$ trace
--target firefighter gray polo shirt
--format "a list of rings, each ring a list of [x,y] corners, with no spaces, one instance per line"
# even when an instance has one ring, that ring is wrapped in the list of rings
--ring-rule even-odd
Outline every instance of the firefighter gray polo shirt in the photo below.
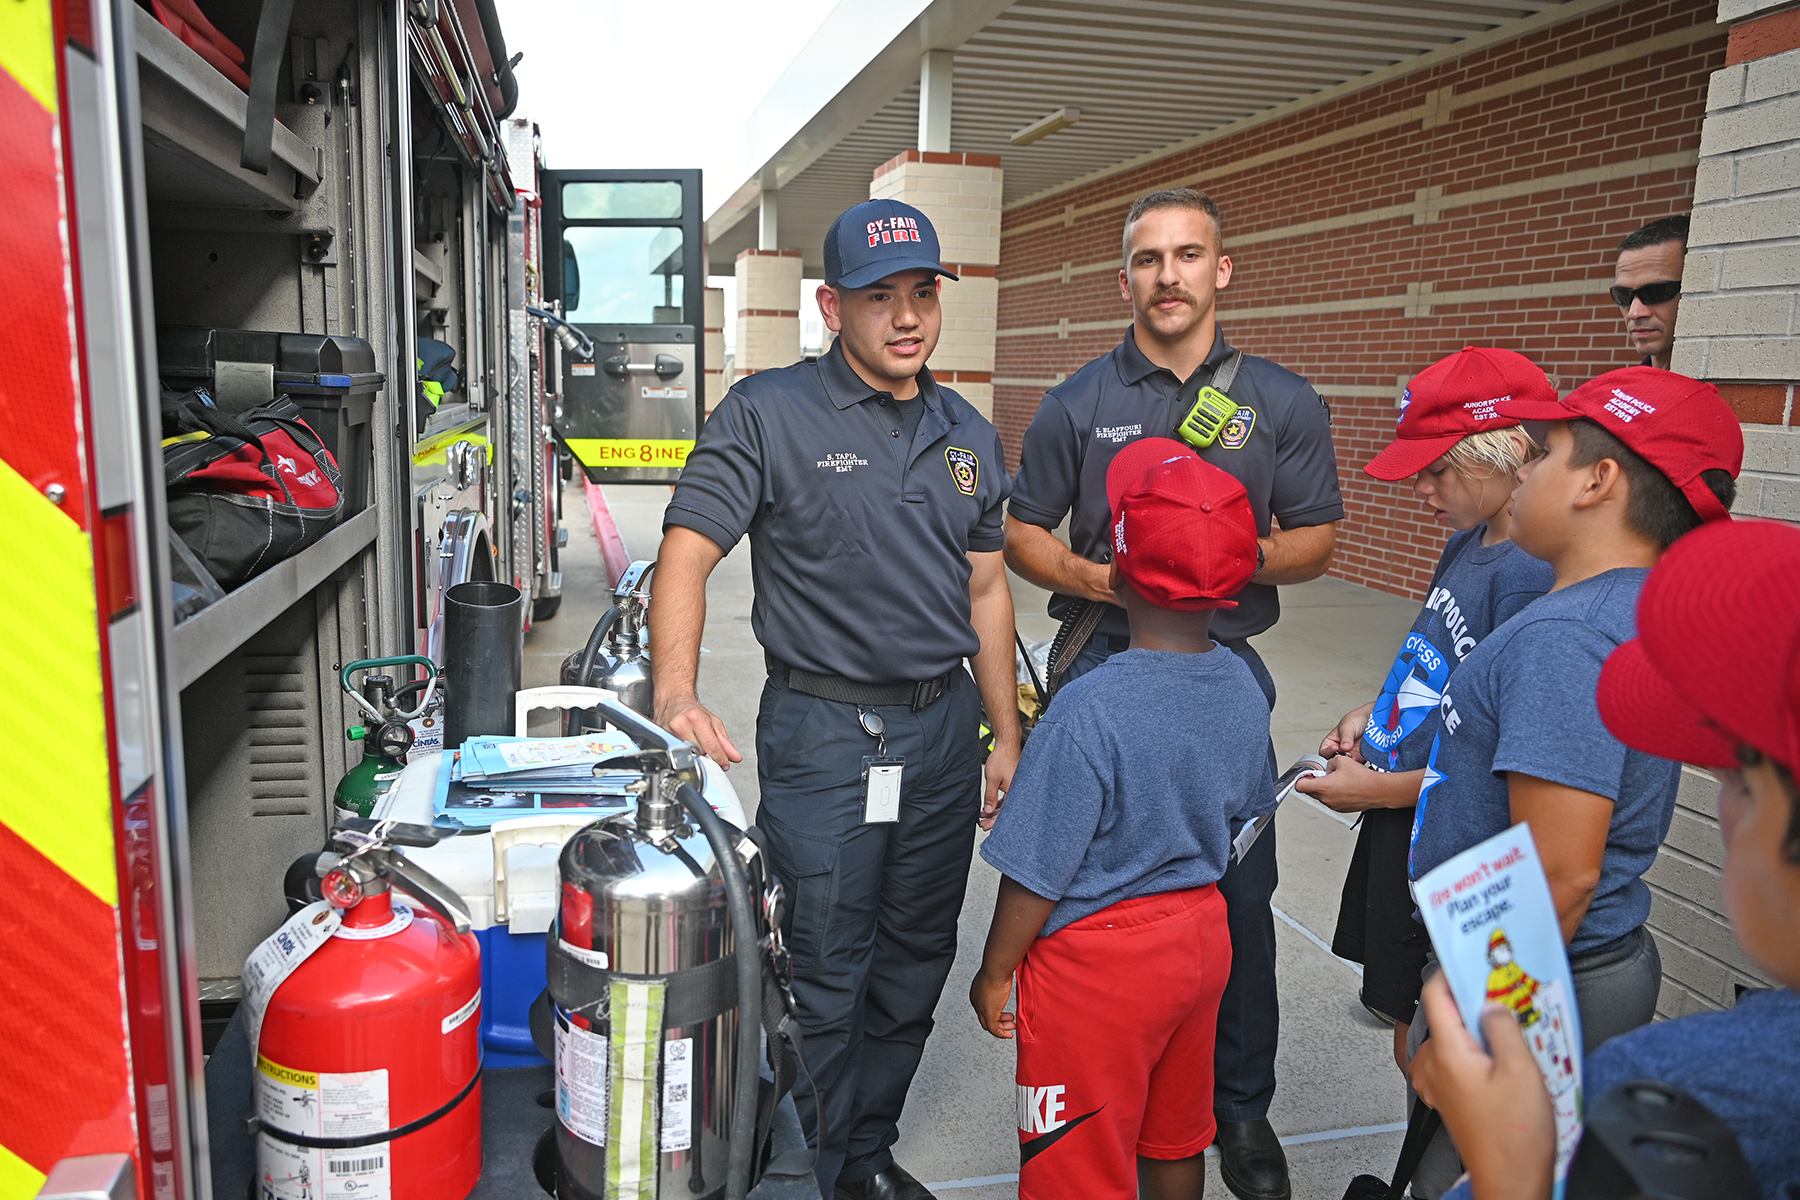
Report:
[[[912,682],[944,674],[981,646],[970,622],[970,553],[1003,549],[1003,505],[1011,486],[996,428],[957,393],[936,385],[927,369],[918,376],[924,408],[910,443],[896,401],[860,380],[836,344],[820,361],[760,372],[737,383],[710,417],[686,463],[663,523],[693,529],[728,551],[747,533],[752,555],[754,633],[767,652],[792,667],[867,683]]]
[[[1093,361],[1045,395],[1023,439],[1020,468],[1011,495],[1009,514],[1024,522],[1055,530],[1070,513],[1070,544],[1075,553],[1094,562],[1107,560],[1110,514],[1105,483],[1108,466],[1120,447],[1145,436],[1173,437],[1177,421],[1187,414],[1177,395],[1189,401],[1232,351],[1220,331],[1203,365],[1186,384],[1142,354],[1128,326],[1120,346]],[[1262,536],[1269,536],[1272,514],[1287,529],[1330,523],[1344,516],[1328,408],[1305,379],[1267,359],[1246,355],[1228,395],[1239,407],[1216,441],[1199,455],[1244,483]],[[1235,641],[1265,632],[1280,618],[1275,586],[1251,583],[1236,595],[1237,607],[1214,612],[1213,637]],[[1130,629],[1124,610],[1113,606],[1096,632],[1125,637]],[[1057,593],[1049,604],[1050,615],[1061,619],[1073,598]]]

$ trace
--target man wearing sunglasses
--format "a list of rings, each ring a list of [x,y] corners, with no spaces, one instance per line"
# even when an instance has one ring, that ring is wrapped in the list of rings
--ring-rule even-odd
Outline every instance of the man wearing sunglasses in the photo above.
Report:
[[[1625,318],[1628,343],[1644,357],[1641,365],[1669,370],[1676,325],[1689,223],[1687,215],[1677,215],[1654,221],[1633,232],[1620,243],[1611,297]]]

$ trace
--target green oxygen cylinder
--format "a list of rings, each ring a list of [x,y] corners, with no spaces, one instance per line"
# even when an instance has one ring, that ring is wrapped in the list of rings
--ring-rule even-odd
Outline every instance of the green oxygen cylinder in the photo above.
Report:
[[[371,817],[376,804],[384,794],[398,784],[405,766],[404,755],[393,757],[383,753],[377,739],[368,736],[376,731],[363,726],[355,726],[346,731],[350,739],[362,741],[364,754],[360,762],[346,773],[337,786],[334,797],[337,821],[352,817]]]
[[[349,740],[363,742],[362,760],[347,772],[334,790],[335,820],[353,817],[369,818],[382,795],[398,785],[412,741],[410,728],[401,721],[389,720],[375,727],[360,725],[347,729]],[[384,675],[370,675],[363,681],[362,696],[373,712],[390,713],[394,679]]]

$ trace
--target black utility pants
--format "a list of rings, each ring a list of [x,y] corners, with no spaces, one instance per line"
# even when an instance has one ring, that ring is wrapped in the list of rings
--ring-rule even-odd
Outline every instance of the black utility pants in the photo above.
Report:
[[[956,930],[970,868],[982,782],[978,742],[980,709],[976,686],[963,670],[956,670],[943,697],[918,713],[904,706],[876,706],[886,726],[886,754],[904,757],[900,819],[896,823],[863,824],[862,758],[876,754],[878,742],[860,727],[858,706],[793,692],[779,675],[770,676],[763,693],[756,732],[761,799],[756,822],[767,835],[769,860],[789,895],[783,930],[793,957],[795,993],[816,1100],[803,1075],[794,1092],[808,1139],[819,1147],[818,1182],[828,1200],[836,1183],[864,1180],[890,1165],[897,1124],[957,948]]]
[[[1215,1047],[1214,1112],[1218,1120],[1237,1123],[1266,1118],[1275,1089],[1275,1061],[1279,1030],[1274,919],[1271,901],[1277,884],[1276,829],[1273,822],[1260,834],[1244,862],[1231,864],[1217,886],[1226,901],[1233,960],[1230,976],[1221,1002]],[[1076,658],[1064,682],[1098,667],[1108,656],[1128,649],[1129,638],[1095,635]],[[1273,677],[1247,640],[1219,643],[1238,655],[1250,668],[1273,710],[1276,694]],[[1270,749],[1271,774],[1278,777],[1281,769],[1274,761],[1272,743]]]

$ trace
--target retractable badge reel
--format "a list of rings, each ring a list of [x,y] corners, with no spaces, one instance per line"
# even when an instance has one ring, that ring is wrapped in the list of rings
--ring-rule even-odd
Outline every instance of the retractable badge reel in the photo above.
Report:
[[[877,739],[876,755],[862,757],[862,777],[865,787],[863,823],[887,823],[898,822],[904,757],[886,755],[885,722],[879,714],[871,710],[859,707],[859,721],[866,733]]]

